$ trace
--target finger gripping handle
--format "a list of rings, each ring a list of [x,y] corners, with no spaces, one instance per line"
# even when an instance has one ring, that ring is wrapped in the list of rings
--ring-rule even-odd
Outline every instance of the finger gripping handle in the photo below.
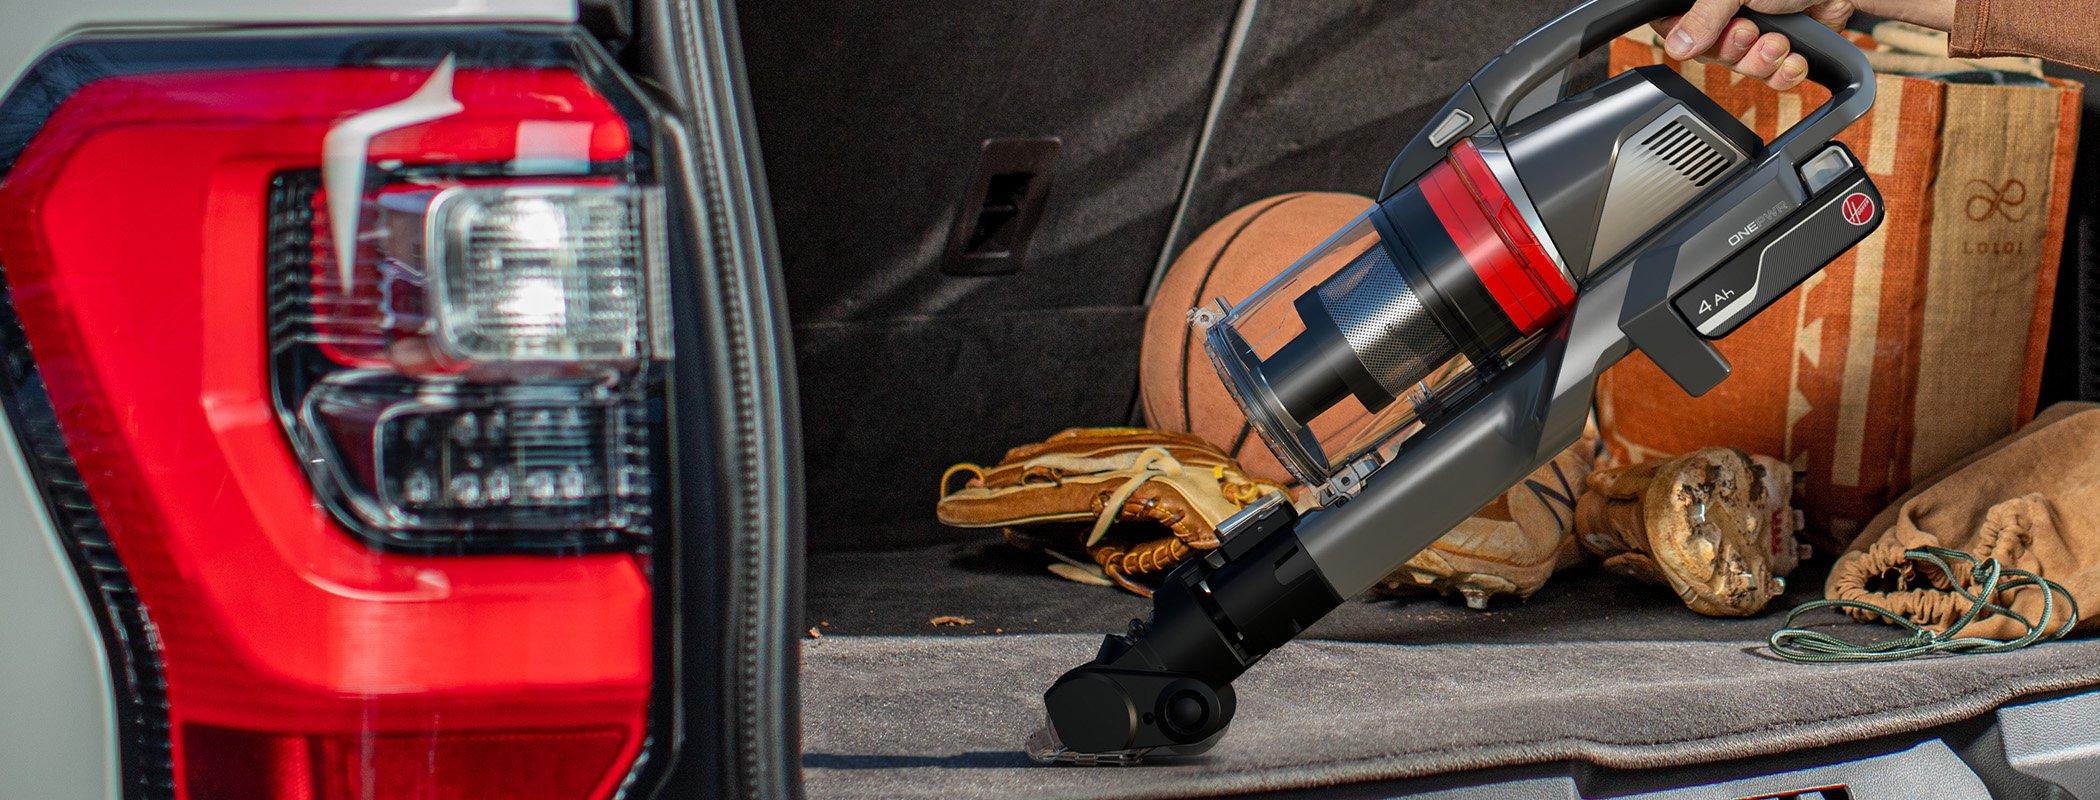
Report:
[[[1808,64],[1808,79],[1831,90],[1832,98],[1768,144],[1767,151],[1783,151],[1797,164],[1816,153],[1822,146],[1869,112],[1874,104],[1876,85],[1871,67],[1863,51],[1839,33],[1802,14],[1769,15],[1745,11],[1744,15],[1765,32],[1777,31],[1788,37]]]
[[[1523,97],[1579,58],[1634,27],[1690,9],[1692,0],[1590,0],[1526,36],[1478,72],[1471,82],[1493,124],[1505,125]],[[1783,33],[1808,63],[1808,79],[1831,90],[1833,98],[1771,144],[1802,156],[1864,115],[1872,107],[1874,88],[1872,71],[1863,53],[1844,36],[1802,14],[1768,15],[1743,9],[1740,14],[1756,23],[1761,31]]]

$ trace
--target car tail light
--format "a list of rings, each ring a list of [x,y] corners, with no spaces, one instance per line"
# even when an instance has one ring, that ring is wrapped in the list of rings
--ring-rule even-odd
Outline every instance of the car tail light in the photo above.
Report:
[[[661,207],[654,190],[602,177],[474,179],[406,172],[341,206],[326,194],[319,171],[297,170],[274,175],[270,189],[270,326],[278,410],[316,488],[344,526],[383,547],[454,551],[607,549],[645,543],[651,531],[658,386],[651,363],[670,354],[661,248]],[[361,223],[353,228],[337,222],[353,212]]]
[[[0,115],[43,122],[27,142],[0,140],[0,260],[9,300],[0,311],[9,410],[60,524],[82,549],[113,548],[103,588],[126,649],[126,776],[143,796],[303,798],[607,798],[638,774],[652,741],[652,561],[668,514],[666,232],[641,103],[591,44],[560,31],[439,31],[78,42],[51,54],[0,107]]]

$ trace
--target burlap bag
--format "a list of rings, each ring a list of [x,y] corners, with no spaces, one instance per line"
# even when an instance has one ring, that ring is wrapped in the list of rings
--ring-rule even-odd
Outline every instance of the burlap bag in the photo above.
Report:
[[[1950,577],[1904,559],[1904,550],[1927,546],[1944,547],[1998,560],[2006,567],[2027,570],[2063,585],[2087,613],[2075,630],[2093,631],[2100,616],[2100,404],[2066,403],[2053,406],[2017,433],[1963,460],[1906,494],[1899,503],[1875,517],[1833,567],[1825,586],[1826,598],[1866,602],[1889,609],[1926,628],[1942,633],[1971,606],[1968,600],[1951,591]],[[2027,631],[2011,618],[1986,615],[1969,624],[1959,634],[2011,640]],[[2032,621],[2040,619],[2043,589],[2029,586],[2002,593],[1998,600]],[[1868,612],[1848,608],[1847,613],[1863,621],[1881,621]],[[1951,576],[1973,593],[1977,587],[1964,575]]]
[[[1773,454],[1805,473],[1803,499],[1811,541],[1834,554],[1912,482],[2013,431],[2035,408],[2060,253],[2077,132],[2080,85],[2060,80],[2043,87],[1975,85],[1884,74],[1877,77],[1878,100],[1872,112],[1839,137],[1858,155],[1886,198],[1887,220],[1877,232],[1717,345],[1733,365],[1733,376],[1703,398],[1690,398],[1639,353],[1599,378],[1599,420],[1615,463],[1632,463],[1716,445]],[[1767,140],[1828,99],[1827,91],[1811,85],[1781,93],[1719,67],[1686,61],[1679,72]],[[1666,62],[1658,47],[1623,37],[1611,46],[1613,70]]]

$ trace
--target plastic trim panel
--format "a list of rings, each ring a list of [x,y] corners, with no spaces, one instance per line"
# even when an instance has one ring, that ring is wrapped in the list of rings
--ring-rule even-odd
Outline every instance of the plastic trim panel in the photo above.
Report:
[[[2007,760],[2014,770],[2056,784],[2072,797],[2082,800],[2100,800],[2100,690],[2073,695],[2004,706],[1996,712]]]
[[[747,91],[733,3],[728,0],[652,0],[641,4],[637,27],[639,71],[660,86],[690,137],[667,143],[667,156],[685,162],[666,176],[667,191],[681,190],[696,201],[688,220],[713,256],[714,267],[685,287],[706,329],[709,400],[715,404],[705,426],[716,438],[717,516],[727,524],[687,548],[681,588],[685,747],[658,797],[739,797],[791,800],[802,796],[797,685],[803,532],[798,403],[778,251]],[[701,349],[682,346],[681,365]]]
[[[1568,762],[1300,792],[1241,796],[1248,798],[1320,798],[1324,800],[1645,800],[1974,800],[1998,796],[1953,744],[1964,732],[1949,727],[1945,737],[1929,736],[1836,745],[1826,751],[1807,751],[1733,762],[1661,770],[1621,772]]]

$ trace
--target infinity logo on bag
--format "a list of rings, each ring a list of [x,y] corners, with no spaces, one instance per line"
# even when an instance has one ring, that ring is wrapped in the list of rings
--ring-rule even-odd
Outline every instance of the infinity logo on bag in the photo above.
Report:
[[[1981,222],[1995,214],[2004,217],[2007,221],[2022,222],[2029,212],[2021,207],[2026,198],[2027,190],[2023,182],[2017,179],[2007,179],[2002,185],[1994,186],[1983,179],[1972,179],[1964,188],[1980,189],[1968,199],[1964,211],[1969,220]],[[2013,213],[2013,209],[2020,209],[2017,217]]]

